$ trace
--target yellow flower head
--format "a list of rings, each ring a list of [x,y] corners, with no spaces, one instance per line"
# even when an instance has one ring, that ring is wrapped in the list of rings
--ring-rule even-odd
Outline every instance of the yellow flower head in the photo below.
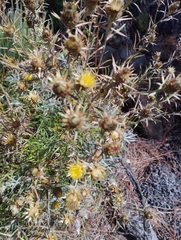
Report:
[[[32,74],[28,73],[24,76],[24,80],[27,81],[31,81],[32,79]]]
[[[59,206],[59,202],[58,201],[54,201],[53,203],[52,201],[52,209],[57,209]]]
[[[78,82],[80,86],[86,89],[92,89],[96,84],[95,74],[94,74],[89,71],[86,71],[82,72],[82,73],[79,79],[79,82]]]
[[[79,179],[83,177],[85,172],[85,168],[83,164],[79,162],[75,163],[70,164],[68,168],[69,168],[68,171],[68,176],[69,176],[73,179]]]

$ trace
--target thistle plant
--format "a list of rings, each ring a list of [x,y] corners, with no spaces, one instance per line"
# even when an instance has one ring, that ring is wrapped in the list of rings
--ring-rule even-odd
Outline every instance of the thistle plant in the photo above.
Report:
[[[132,209],[126,198],[125,189],[120,189],[113,173],[118,161],[120,169],[127,166],[123,160],[127,147],[136,138],[132,129],[141,121],[155,120],[160,115],[168,115],[162,111],[165,102],[169,103],[179,97],[180,83],[180,74],[176,75],[173,68],[167,64],[160,62],[160,53],[156,53],[147,68],[144,72],[136,73],[133,62],[135,55],[131,55],[123,62],[117,61],[112,57],[112,67],[107,74],[100,73],[104,51],[101,54],[98,65],[92,65],[91,59],[96,57],[96,53],[100,47],[104,49],[110,37],[118,31],[114,27],[118,22],[125,25],[129,19],[124,13],[128,10],[129,4],[125,4],[122,0],[112,0],[104,2],[96,1],[71,2],[64,2],[63,9],[59,14],[52,12],[53,16],[59,19],[67,27],[67,32],[59,42],[59,33],[54,34],[51,25],[51,19],[47,22],[44,12],[44,1],[30,1],[26,0],[23,4],[16,2],[16,9],[10,8],[9,16],[4,1],[0,11],[2,15],[0,31],[1,52],[0,63],[3,70],[0,83],[0,146],[1,190],[2,202],[0,208],[3,213],[0,220],[3,224],[0,230],[0,235],[13,239],[30,237],[34,237],[41,239],[85,239],[88,234],[92,240],[93,235],[88,227],[94,217],[98,217],[108,209],[116,214],[121,211],[121,227],[125,225],[133,215],[128,209]],[[149,28],[142,42],[138,42],[143,48],[154,42],[156,35],[156,22],[150,22]],[[106,17],[106,26],[103,45],[100,46],[99,31],[99,18],[103,13]],[[159,83],[156,91],[149,88],[152,78],[157,78]],[[129,98],[134,102],[134,107],[127,112],[122,110],[126,105]],[[176,12],[173,3],[163,19]],[[142,96],[147,96],[147,102],[144,106],[140,100]],[[146,204],[139,203],[139,208],[145,208]],[[139,87],[146,81],[146,89]],[[150,218],[147,211],[145,218]]]

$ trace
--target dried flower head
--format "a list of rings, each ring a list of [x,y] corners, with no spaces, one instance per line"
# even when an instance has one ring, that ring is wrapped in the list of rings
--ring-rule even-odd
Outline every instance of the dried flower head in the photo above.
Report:
[[[25,5],[27,8],[28,9],[34,13],[35,13],[36,7],[37,7],[36,0],[25,0],[24,3],[25,1]]]
[[[14,134],[10,133],[8,133],[3,137],[3,141],[4,145],[9,146],[15,146],[17,142],[17,138]]]
[[[175,77],[175,68],[173,67],[168,67],[166,71],[167,76],[168,75],[172,75],[170,76]]]
[[[151,210],[147,209],[144,211],[144,215],[146,219],[152,219],[153,218],[153,214],[152,214]]]
[[[42,168],[40,166],[36,166],[31,169],[31,174],[35,179],[39,179],[43,182],[41,183],[46,183],[44,184],[48,183],[48,180],[46,176],[45,178],[45,173],[44,173]]]
[[[71,81],[67,81],[67,77],[65,76],[61,76],[59,70],[58,72],[57,70],[56,75],[51,75],[53,79],[53,84],[52,89],[55,94],[59,97],[65,98],[64,97],[71,92],[73,84]]]
[[[52,33],[50,29],[46,27],[44,27],[42,33],[42,37],[45,41],[50,42],[52,38]]]
[[[94,11],[95,7],[96,9],[97,3],[100,1],[98,0],[83,0],[83,5],[85,9],[85,16],[89,14],[93,11]]]
[[[76,25],[79,21],[79,16],[77,10],[77,5],[75,3],[71,2],[64,2],[63,7],[63,11],[61,13],[61,20],[63,24],[67,27],[71,29],[72,28],[76,26]]]
[[[120,217],[121,222],[124,224],[126,224],[129,220],[129,219],[128,215],[124,214],[123,213]]]
[[[111,156],[113,156],[119,154],[120,154],[120,153],[122,149],[120,145],[120,141],[111,141],[107,143],[103,146],[103,150],[104,154]]]
[[[80,179],[84,176],[85,172],[85,168],[84,164],[80,162],[75,162],[77,163],[73,163],[69,164],[68,169],[68,176],[69,176],[73,179]]]
[[[156,52],[153,57],[153,59],[156,63],[157,62],[160,60],[161,52]]]
[[[52,193],[53,191],[53,194],[55,197],[60,198],[62,195],[62,188],[60,187],[54,187]]]
[[[91,178],[93,178],[95,180],[103,180],[105,176],[105,168],[101,165],[97,163],[91,163],[89,166],[89,171]]]
[[[10,206],[10,210],[13,216],[14,216],[19,213],[20,209],[19,208],[16,204],[14,204]]]
[[[20,90],[24,91],[26,88],[25,82],[23,81],[17,81],[17,85]]]
[[[134,68],[132,66],[128,66],[126,67],[119,68],[117,72],[115,73],[114,78],[117,84],[118,83],[129,83],[132,79],[132,77],[134,77],[133,71],[134,73]]]
[[[29,94],[28,98],[30,102],[36,103],[39,99],[39,95],[34,91],[31,91]]]
[[[66,193],[65,203],[65,207],[68,209],[73,211],[78,209],[80,201],[82,200],[82,196],[79,189],[77,188],[71,188],[67,194]]]
[[[120,193],[120,189],[116,181],[114,180],[116,179],[110,179],[109,184],[108,186],[110,190],[112,193],[116,193],[116,194]]]
[[[122,15],[124,8],[124,0],[109,0],[106,6],[106,14],[107,16],[109,21],[112,22],[119,16]]]
[[[11,23],[10,22],[8,23],[4,25],[3,25],[2,29],[5,34],[10,37],[12,37],[15,31],[15,26]]]
[[[68,213],[66,213],[63,218],[62,221],[66,226],[71,225],[69,224],[73,223],[74,217],[72,214]]]
[[[43,57],[43,53],[40,51],[35,51],[34,53],[30,53],[30,57],[29,58],[30,60],[30,64],[33,68],[34,69],[37,71],[37,70],[40,71],[44,70],[45,68],[45,63]]]
[[[181,74],[177,75],[179,76],[169,79],[165,80],[165,81],[162,86],[162,90],[166,93],[168,94],[172,94],[180,90],[181,88]]]
[[[116,129],[118,124],[117,120],[112,116],[107,114],[108,113],[104,112],[104,115],[102,119],[100,120],[99,125],[103,131],[112,131]]]
[[[68,39],[66,39],[64,43],[65,47],[71,55],[76,56],[78,56],[79,55],[83,45],[81,39],[74,35],[70,35]]]
[[[96,86],[96,78],[95,74],[91,73],[93,72],[87,71],[83,71],[78,81],[78,85],[84,89],[94,89],[92,88]]]
[[[81,193],[83,197],[86,197],[88,195],[89,191],[87,188],[81,188]]]
[[[64,114],[60,113],[60,114],[63,118],[62,121],[62,125],[63,127],[74,128],[81,128],[83,124],[84,120],[84,116],[83,115],[80,111],[79,108],[80,110],[80,105],[75,108],[77,109],[73,110],[72,105],[70,105],[70,109],[67,109],[66,113]]]
[[[37,195],[36,195],[35,191],[32,190],[30,191],[26,194],[25,201],[30,204],[34,203],[37,199]]]
[[[123,194],[119,192],[114,194],[113,195],[113,200],[114,204],[119,205],[124,203],[123,198]]]
[[[57,237],[55,233],[48,233],[46,237],[46,240],[57,240]]]
[[[123,128],[119,128],[121,129],[114,130],[109,133],[109,136],[110,140],[114,141],[118,140],[121,141],[123,139],[124,133],[125,130]]]
[[[24,212],[25,218],[26,219],[28,219],[28,222],[32,222],[36,223],[37,221],[40,217],[41,212],[41,208],[39,204],[40,203],[35,202],[37,203],[31,203],[29,207],[28,209],[27,207],[25,214]]]
[[[176,12],[178,9],[180,5],[180,1],[176,1],[172,3],[168,6],[168,15],[170,15],[176,13]]]

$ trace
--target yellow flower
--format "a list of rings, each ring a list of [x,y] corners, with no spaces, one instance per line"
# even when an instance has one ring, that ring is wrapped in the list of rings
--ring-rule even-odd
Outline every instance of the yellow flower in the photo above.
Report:
[[[79,179],[83,177],[85,172],[85,168],[83,164],[79,162],[75,163],[73,163],[69,165],[68,173],[68,177],[69,176],[73,179]]]
[[[32,79],[32,74],[28,73],[24,76],[24,80],[27,81],[31,81]]]
[[[94,74],[89,71],[86,71],[82,72],[82,73],[79,79],[79,82],[78,82],[80,86],[86,89],[92,89],[96,84],[95,74]]]
[[[59,202],[58,201],[54,201],[53,203],[52,201],[52,209],[57,209],[59,206]]]

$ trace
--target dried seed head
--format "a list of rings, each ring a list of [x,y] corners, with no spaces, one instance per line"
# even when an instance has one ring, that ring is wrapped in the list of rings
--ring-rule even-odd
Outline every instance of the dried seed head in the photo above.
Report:
[[[41,69],[42,71],[45,67],[45,64],[43,59],[42,56],[37,56],[39,55],[32,57],[31,62],[30,63],[32,67],[36,70],[37,70]]]
[[[35,13],[36,7],[37,7],[36,0],[25,0],[24,3],[25,1],[25,5],[27,8],[28,9],[32,12]]]
[[[115,74],[114,78],[117,83],[129,83],[130,79],[132,78],[134,69],[130,66],[128,67],[119,68],[119,69]]]
[[[69,225],[74,221],[74,218],[72,214],[68,213],[66,213],[63,218],[62,221],[64,224],[68,226]]]
[[[124,8],[124,1],[122,0],[109,0],[109,1],[106,6],[106,14],[108,18],[109,21],[112,22],[115,20],[116,20],[116,19],[118,15],[122,15]]]
[[[116,194],[120,193],[120,189],[117,183],[114,179],[112,179],[109,181],[109,185],[108,186],[110,190],[112,193],[116,193]]]
[[[65,207],[68,209],[73,211],[78,209],[80,201],[82,200],[82,196],[79,189],[77,188],[73,188],[71,189],[70,189],[66,196],[65,201]]]
[[[118,124],[117,120],[112,116],[105,113],[103,118],[101,120],[99,124],[99,125],[103,131],[112,131],[116,129]]]
[[[144,213],[145,218],[148,219],[152,219],[153,217],[152,212],[149,210],[145,210]]]
[[[101,165],[97,163],[91,163],[89,166],[89,172],[91,177],[95,180],[103,180],[105,176],[105,168]]]
[[[156,63],[157,62],[160,60],[161,52],[156,52],[153,57],[153,59]]]
[[[178,9],[180,5],[180,1],[178,1],[171,3],[168,7],[168,15],[172,15],[172,14],[176,13],[176,12]]]
[[[84,118],[83,114],[79,111],[80,107],[80,105],[75,108],[77,109],[73,110],[73,109],[71,105],[70,104],[70,109],[67,110],[65,114],[61,114],[61,113],[59,114],[63,117],[62,121],[62,125],[63,127],[76,128],[81,128],[83,124],[84,120]]]
[[[44,27],[42,33],[42,38],[46,41],[50,42],[52,38],[52,33],[50,29],[46,27]]]
[[[10,206],[10,209],[13,216],[17,214],[18,212],[19,214],[19,207],[15,204],[14,204]]]
[[[86,13],[86,15],[91,14],[89,13],[93,12],[96,7],[98,2],[100,1],[98,0],[83,0],[83,5],[85,9]]]
[[[54,196],[58,198],[60,198],[62,195],[62,188],[60,187],[56,187],[52,189],[54,190],[52,191]]]
[[[87,188],[81,188],[81,193],[83,197],[86,197],[87,196],[89,192]]]
[[[4,145],[9,146],[15,146],[17,142],[17,138],[14,134],[10,133],[6,134],[6,135],[3,139]]]
[[[70,35],[68,39],[66,41],[65,39],[64,45],[65,43],[65,48],[68,50],[71,55],[75,56],[79,55],[82,48],[82,43],[81,39],[74,35]]]
[[[45,240],[58,240],[57,235],[54,233],[51,233],[47,234],[47,235]]]
[[[120,154],[121,150],[122,150],[120,144],[120,142],[118,141],[112,141],[107,143],[103,146],[103,150],[104,154],[111,156],[113,156],[119,154]]]
[[[63,98],[70,93],[72,89],[72,85],[73,85],[71,81],[67,81],[66,78],[67,77],[60,76],[56,75],[58,76],[53,76],[53,84],[52,89],[55,94],[59,97],[62,97]]]
[[[155,69],[160,69],[163,65],[164,64],[160,61],[156,62],[154,65]]]
[[[29,207],[28,209],[27,207],[25,214],[24,212],[25,218],[26,219],[28,219],[28,222],[32,222],[37,223],[37,221],[40,217],[41,212],[42,210],[39,204],[40,203],[31,203]]]
[[[31,175],[35,178],[39,178],[40,179],[44,178],[44,173],[42,169],[42,168],[39,167],[41,166],[36,166],[32,168],[31,171]]]
[[[9,24],[3,25],[3,31],[7,36],[12,37],[15,31],[15,26],[11,23],[7,23]]]
[[[23,91],[26,89],[26,86],[24,81],[18,81],[17,84],[18,88]]]
[[[63,7],[63,11],[61,13],[61,20],[63,24],[67,27],[71,29],[72,28],[76,26],[76,25],[79,21],[79,16],[77,10],[77,5],[75,3],[69,2],[65,2]]]
[[[110,132],[109,137],[112,141],[118,140],[122,140],[123,139],[124,129],[120,129],[118,130],[114,130]]]
[[[31,91],[33,92],[30,92],[28,97],[29,101],[34,102],[32,103],[36,103],[39,99],[39,96],[35,91]]]
[[[180,90],[181,90],[181,74],[178,75],[178,76],[167,80],[163,83],[162,88],[163,91],[168,94],[172,94]]]
[[[127,223],[129,219],[127,215],[125,214],[123,214],[123,216],[122,214],[120,218],[122,223],[125,224]]]
[[[172,76],[175,72],[175,68],[173,67],[168,67],[167,70],[166,74],[171,74]]]

